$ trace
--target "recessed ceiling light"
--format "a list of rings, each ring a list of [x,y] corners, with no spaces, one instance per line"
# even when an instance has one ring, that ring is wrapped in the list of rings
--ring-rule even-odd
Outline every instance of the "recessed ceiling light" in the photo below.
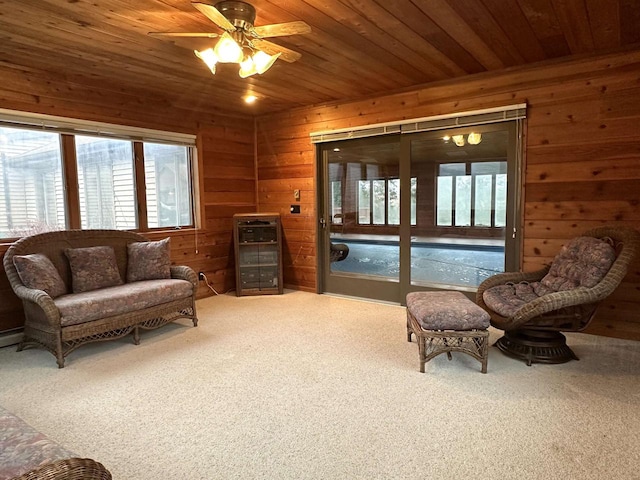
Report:
[[[337,148],[337,147],[332,150],[335,152],[340,152],[340,148]]]
[[[257,96],[249,94],[248,96],[247,94],[244,98],[245,103],[250,104],[254,103],[257,99]]]

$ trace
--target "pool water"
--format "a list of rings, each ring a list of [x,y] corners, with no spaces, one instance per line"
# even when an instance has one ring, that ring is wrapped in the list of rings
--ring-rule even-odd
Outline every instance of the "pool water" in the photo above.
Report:
[[[433,283],[468,286],[477,286],[485,279],[504,270],[504,247],[468,246],[433,244],[414,244],[411,250],[411,283]],[[347,272],[365,275],[380,276],[399,279],[399,248],[397,244],[364,242],[339,241],[348,245],[350,252],[344,261],[331,263],[332,272]]]

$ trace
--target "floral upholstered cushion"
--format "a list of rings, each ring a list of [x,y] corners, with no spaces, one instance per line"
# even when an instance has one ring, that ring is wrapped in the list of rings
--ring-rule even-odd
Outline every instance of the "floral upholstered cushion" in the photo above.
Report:
[[[548,273],[540,282],[553,291],[570,290],[581,286],[591,288],[601,281],[609,270],[616,258],[616,252],[611,244],[603,240],[592,237],[577,237],[562,247],[560,253],[555,257]]]
[[[524,305],[536,299],[553,291],[540,282],[527,282],[515,283],[509,282],[509,283],[492,287],[483,292],[483,301],[490,309],[502,316],[507,318],[512,316]]]
[[[76,456],[75,455],[54,442],[16,416],[0,407],[0,478],[9,479],[23,474],[53,461]]]
[[[130,243],[127,247],[128,254],[127,275],[127,282],[131,282],[143,280],[164,279],[171,278],[170,269],[171,264],[170,259],[170,237],[163,240],[154,242],[138,242]]]
[[[42,254],[32,254],[21,256],[17,255],[12,258],[17,271],[18,275],[26,287],[45,291],[50,297],[55,298],[66,293],[66,287],[58,271],[49,258]]]
[[[452,330],[463,331],[475,329],[488,329],[490,321],[490,315],[466,297],[462,292],[450,292],[412,292],[407,294],[406,301],[407,309],[424,330]]]
[[[56,306],[60,312],[62,326],[74,325],[95,320],[138,311],[191,296],[193,292],[193,285],[186,280],[168,279],[139,281],[102,289],[85,292],[73,295],[66,295],[54,300]]]
[[[592,237],[578,237],[565,245],[554,259],[547,275],[539,282],[533,282],[509,283],[492,287],[483,292],[483,300],[490,309],[502,316],[508,318],[514,316],[519,309],[526,304],[535,300],[540,297],[554,292],[570,290],[580,287],[591,288],[602,280],[611,267],[616,257],[615,250],[609,242]]]
[[[65,253],[69,261],[72,277],[72,288],[74,293],[79,293],[122,284],[123,282],[118,270],[115,252],[112,246],[97,246],[95,247],[65,249]]]

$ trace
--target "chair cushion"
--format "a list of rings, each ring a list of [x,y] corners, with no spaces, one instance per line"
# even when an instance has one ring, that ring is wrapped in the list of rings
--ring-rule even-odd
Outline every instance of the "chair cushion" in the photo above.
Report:
[[[128,244],[127,249],[128,254],[127,273],[127,282],[131,282],[143,280],[162,279],[166,279],[171,278],[170,269],[171,264],[170,257],[170,237],[163,240],[152,242],[136,242]]]
[[[79,293],[122,284],[123,282],[119,273],[114,248],[110,246],[97,246],[95,247],[65,249],[65,253],[69,261],[72,277],[72,288],[74,293]]]
[[[193,285],[186,280],[165,279],[141,281],[70,295],[63,295],[53,301],[60,312],[62,326],[76,325],[90,321],[136,311],[187,297],[193,294]]]
[[[540,297],[554,292],[570,290],[580,287],[591,288],[603,279],[615,260],[616,254],[612,245],[605,241],[592,237],[579,237],[568,242],[554,259],[549,271],[545,277],[539,282],[523,282],[515,284],[509,283],[492,287],[483,292],[483,300],[489,309],[506,318],[513,317],[522,306]]]
[[[613,264],[616,258],[616,252],[611,244],[603,240],[592,237],[577,237],[565,245],[554,259],[548,273],[540,282],[553,291],[570,290],[581,286],[591,288],[602,280]]]
[[[49,258],[42,254],[37,253],[28,255],[17,255],[13,257],[13,263],[21,280],[26,287],[45,291],[50,297],[55,298],[66,293],[66,287],[58,271]]]
[[[487,329],[490,322],[490,315],[460,292],[410,292],[406,298],[407,309],[424,330],[458,330]]]
[[[516,284],[509,282],[509,283],[492,287],[483,292],[483,300],[487,306],[493,311],[504,317],[511,317],[524,305],[536,299],[553,291],[540,282],[522,282]]]

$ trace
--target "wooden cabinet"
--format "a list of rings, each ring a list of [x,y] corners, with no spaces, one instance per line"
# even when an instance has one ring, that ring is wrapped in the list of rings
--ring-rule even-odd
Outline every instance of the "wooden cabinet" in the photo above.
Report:
[[[283,294],[282,275],[281,230],[280,215],[276,213],[256,213],[252,214],[234,214],[234,236],[236,263],[236,292],[238,296],[246,295]]]

